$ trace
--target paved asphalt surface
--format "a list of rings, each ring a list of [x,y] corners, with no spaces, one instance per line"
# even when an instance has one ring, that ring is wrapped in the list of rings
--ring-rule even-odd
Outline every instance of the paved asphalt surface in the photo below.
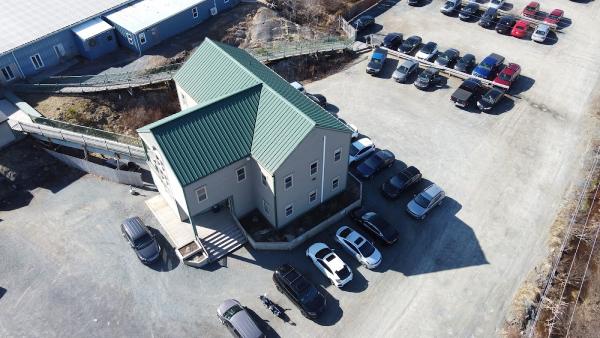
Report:
[[[389,78],[396,64],[389,62],[381,78],[366,75],[364,61],[326,79],[307,85],[309,91],[326,95],[334,113],[356,125],[380,147],[392,149],[399,161],[364,187],[365,205],[383,214],[401,232],[401,240],[392,247],[382,247],[383,264],[373,272],[362,268],[343,251],[339,255],[351,266],[356,277],[345,290],[334,289],[303,255],[310,242],[291,252],[258,252],[244,247],[221,264],[198,270],[179,263],[143,201],[155,193],[145,191],[143,196],[129,196],[127,187],[88,176],[34,190],[30,205],[0,212],[0,336],[7,337],[225,337],[230,336],[214,316],[217,307],[225,298],[237,298],[265,322],[263,327],[272,337],[372,337],[491,336],[498,335],[513,295],[524,277],[545,256],[548,230],[570,186],[577,183],[592,128],[589,117],[593,93],[598,91],[600,41],[589,33],[598,31],[599,3],[581,4],[548,0],[543,9],[561,5],[572,22],[554,45],[542,45],[501,35],[438,13],[439,1],[412,9],[403,0],[376,18],[384,30],[423,35],[424,40],[438,40],[442,48],[453,47],[474,53],[479,59],[493,50],[522,65],[524,76],[515,89],[520,99],[505,101],[496,114],[483,114],[455,109],[448,98],[459,82],[450,79],[448,87],[424,93],[409,85],[396,84]],[[289,301],[276,291],[271,279],[272,270],[281,263],[291,262],[322,288],[328,299],[328,312],[316,322],[306,321]],[[119,221],[133,215],[140,215],[156,232],[164,250],[161,261],[149,267],[142,265],[120,235]],[[407,200],[432,181],[446,189],[449,198],[424,221],[411,220],[403,211]],[[418,166],[426,180],[394,202],[383,200],[376,189],[388,175],[407,165]],[[288,322],[273,317],[257,299],[264,291],[287,310]],[[333,241],[334,225],[315,239],[341,250]],[[514,7],[521,7],[526,1],[518,0]]]

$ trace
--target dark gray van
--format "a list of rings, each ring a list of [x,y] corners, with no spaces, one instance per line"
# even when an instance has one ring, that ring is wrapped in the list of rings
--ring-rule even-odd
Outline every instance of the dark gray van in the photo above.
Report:
[[[123,236],[134,250],[139,259],[145,264],[151,264],[159,258],[161,248],[154,237],[140,218],[136,216],[136,217],[129,218],[123,221],[121,225],[121,229]]]

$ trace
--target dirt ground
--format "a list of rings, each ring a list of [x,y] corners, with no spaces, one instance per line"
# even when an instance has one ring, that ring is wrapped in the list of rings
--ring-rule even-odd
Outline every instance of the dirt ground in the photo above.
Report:
[[[131,93],[126,90],[111,91],[103,93],[79,95],[29,94],[21,94],[24,100],[46,117],[71,123],[127,135],[137,136],[136,129],[177,112],[180,110],[176,92],[172,84],[168,83],[133,89]]]

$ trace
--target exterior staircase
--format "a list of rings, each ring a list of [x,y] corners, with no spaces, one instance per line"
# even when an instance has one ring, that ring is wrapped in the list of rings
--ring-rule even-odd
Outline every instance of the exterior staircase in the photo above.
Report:
[[[201,239],[202,245],[208,254],[210,261],[215,261],[236,250],[247,242],[246,237],[234,222],[230,223],[226,223],[214,229],[213,233]]]

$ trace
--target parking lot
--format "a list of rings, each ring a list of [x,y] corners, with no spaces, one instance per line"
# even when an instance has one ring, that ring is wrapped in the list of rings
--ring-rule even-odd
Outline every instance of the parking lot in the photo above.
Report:
[[[292,252],[253,251],[247,246],[230,255],[223,266],[195,269],[179,264],[144,202],[155,193],[142,191],[142,196],[130,196],[128,187],[104,181],[88,175],[71,182],[57,182],[53,190],[37,189],[29,206],[0,213],[0,288],[0,336],[104,337],[109,336],[229,337],[229,333],[220,325],[215,315],[218,304],[226,298],[236,298],[263,319],[270,336],[293,337],[476,336],[487,337],[499,334],[513,294],[529,271],[546,255],[548,231],[571,184],[577,183],[589,139],[594,129],[589,114],[599,88],[600,39],[589,40],[591,32],[599,31],[600,4],[553,1],[542,2],[543,10],[561,6],[574,24],[558,36],[560,43],[542,45],[505,36],[439,13],[440,0],[421,7],[409,7],[403,0],[377,18],[383,32],[395,31],[438,42],[441,50],[451,47],[477,55],[478,60],[494,51],[523,66],[523,75],[513,91],[517,98],[505,100],[492,115],[455,109],[448,98],[460,82],[451,78],[445,88],[422,92],[410,84],[397,84],[390,77],[397,63],[389,60],[380,78],[365,74],[366,59],[341,72],[306,86],[308,91],[327,95],[331,110],[370,136],[378,147],[393,150],[398,162],[364,186],[364,205],[384,215],[400,231],[401,239],[391,247],[380,246],[384,263],[373,271],[362,268],[333,241],[335,225]],[[288,261],[319,285],[327,297],[328,311],[316,323],[304,319],[290,301],[276,291],[270,276],[277,265]],[[148,267],[141,264],[118,232],[120,220],[138,214],[153,228],[165,250],[159,262]],[[323,241],[340,252],[340,257],[353,268],[354,279],[343,291],[332,287],[303,254],[313,241]],[[413,220],[403,211],[409,198],[433,181],[445,189],[449,198],[423,221]],[[406,165],[415,165],[426,179],[394,202],[384,200],[377,190],[384,179]],[[274,317],[257,299],[264,293],[287,309],[288,323]],[[515,8],[524,7],[525,1],[514,1]],[[347,218],[342,223],[352,225]]]

